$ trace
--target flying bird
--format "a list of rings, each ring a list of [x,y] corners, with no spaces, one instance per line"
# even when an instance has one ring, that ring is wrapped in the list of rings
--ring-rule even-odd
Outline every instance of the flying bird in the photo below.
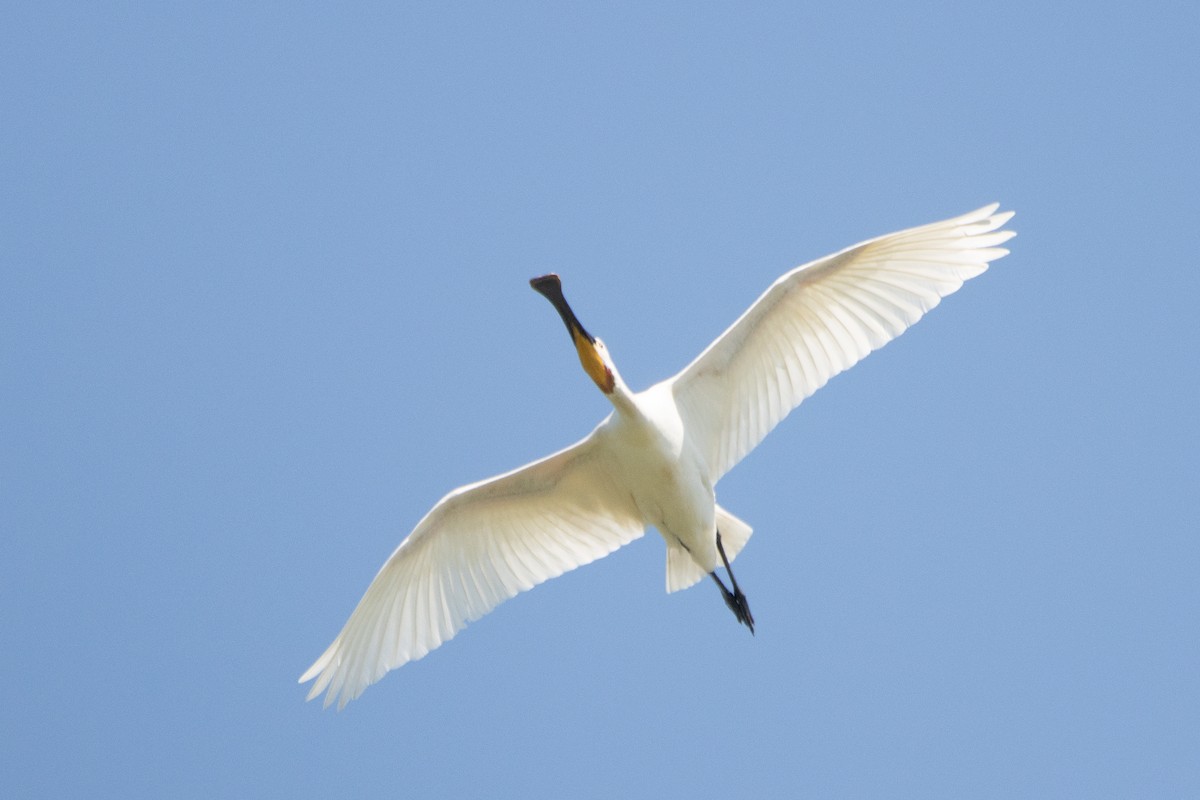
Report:
[[[339,709],[392,669],[424,656],[509,597],[608,554],[654,527],[666,542],[666,591],[677,592],[711,576],[733,616],[753,633],[755,621],[730,566],[751,536],[751,527],[716,503],[715,488],[721,477],[744,457],[795,407],[837,374],[901,334],[937,304],[1009,251],[999,246],[1016,234],[1002,227],[1014,215],[993,204],[963,216],[874,238],[785,273],[731,326],[680,373],[639,393],[627,388],[606,346],[583,326],[564,297],[558,275],[534,277],[530,285],[550,301],[562,319],[584,370],[615,409],[590,435],[566,449],[502,475],[453,490],[434,506],[385,562],[333,643],[300,678],[301,683],[315,679],[308,700],[326,691],[325,707],[337,697]],[[724,568],[728,587],[717,572]]]

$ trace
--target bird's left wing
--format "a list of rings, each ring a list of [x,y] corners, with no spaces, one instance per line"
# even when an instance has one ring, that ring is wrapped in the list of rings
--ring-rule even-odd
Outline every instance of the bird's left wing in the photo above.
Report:
[[[959,217],[879,237],[792,270],[777,280],[734,324],[670,382],[687,431],[706,459],[714,483],[764,438],[796,406],[837,374],[906,330],[966,280],[984,272],[990,262],[1009,252],[999,246],[1016,234],[1000,229],[1012,216],[1012,212],[997,213],[997,203]]]
[[[644,534],[644,526],[629,495],[614,479],[615,472],[598,431],[575,445],[504,475],[452,491],[427,514],[382,567],[335,641],[300,678],[301,683],[317,678],[308,696],[310,700],[327,689],[326,707],[338,696],[339,709],[392,669],[422,657],[506,599],[565,572],[602,557]]]

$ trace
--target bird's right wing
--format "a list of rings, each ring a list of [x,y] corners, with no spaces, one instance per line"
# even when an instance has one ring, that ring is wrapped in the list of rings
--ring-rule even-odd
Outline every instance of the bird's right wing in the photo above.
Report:
[[[763,439],[795,407],[833,377],[902,333],[966,280],[984,272],[990,262],[1009,252],[999,246],[1016,234],[999,229],[1011,218],[1012,212],[997,213],[998,203],[962,216],[876,238],[792,270],[777,280],[737,321],[670,382],[688,433],[707,459],[714,483]]]
[[[598,431],[570,448],[506,474],[452,491],[428,513],[385,563],[334,642],[300,678],[301,683],[317,678],[308,696],[310,700],[327,689],[326,707],[338,696],[339,709],[390,670],[427,654],[503,601],[542,582],[601,557],[644,534],[644,526],[628,493],[614,480],[614,471]]]

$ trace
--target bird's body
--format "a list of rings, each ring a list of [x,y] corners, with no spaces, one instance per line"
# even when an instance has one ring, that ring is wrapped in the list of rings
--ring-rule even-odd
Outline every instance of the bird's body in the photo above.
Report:
[[[547,275],[530,282],[558,308],[584,369],[615,407],[592,433],[573,446],[514,471],[452,491],[432,509],[383,566],[336,640],[300,679],[315,680],[309,699],[327,690],[326,705],[339,696],[339,708],[388,671],[425,654],[510,596],[608,553],[655,527],[667,542],[667,591],[682,590],[710,574],[736,618],[754,631],[754,620],[729,566],[751,535],[750,527],[716,504],[715,486],[722,475],[755,446],[788,412],[833,376],[901,333],[944,297],[1007,252],[998,246],[1014,234],[1000,229],[1012,213],[995,214],[996,205],[953,219],[870,240],[786,273],[720,337],[681,373],[636,394],[625,386],[603,343],[586,332],[563,297],[558,276]],[[728,570],[732,591],[716,575],[722,565]]]
[[[657,528],[667,541],[683,545],[697,562],[711,572],[718,564],[715,543],[715,495],[700,454],[689,438],[668,384],[660,383],[643,392],[630,395],[597,430],[606,449],[613,454],[616,477],[628,492],[643,524]]]

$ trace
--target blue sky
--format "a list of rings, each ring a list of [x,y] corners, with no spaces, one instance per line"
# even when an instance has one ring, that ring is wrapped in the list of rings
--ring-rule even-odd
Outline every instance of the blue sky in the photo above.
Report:
[[[1199,794],[1200,452],[1197,353],[1200,12],[1191,4],[1015,4],[487,4],[269,5],[9,4],[0,15],[0,407],[0,633],[7,648],[0,733],[0,784],[8,797],[171,797],[1194,796]],[[736,571],[759,623],[755,638],[734,622],[712,585],[666,597],[657,535],[507,603],[429,657],[391,674],[340,715],[305,702],[296,678],[327,645],[388,553],[446,490],[522,464],[584,436],[609,408],[578,367],[552,310],[526,280],[556,270],[585,326],[606,340],[629,385],[639,389],[681,368],[787,268],[868,237],[968,211],[995,199],[1017,212],[1012,253],[896,341],[814,395],[718,487],[720,502],[756,528]]]

